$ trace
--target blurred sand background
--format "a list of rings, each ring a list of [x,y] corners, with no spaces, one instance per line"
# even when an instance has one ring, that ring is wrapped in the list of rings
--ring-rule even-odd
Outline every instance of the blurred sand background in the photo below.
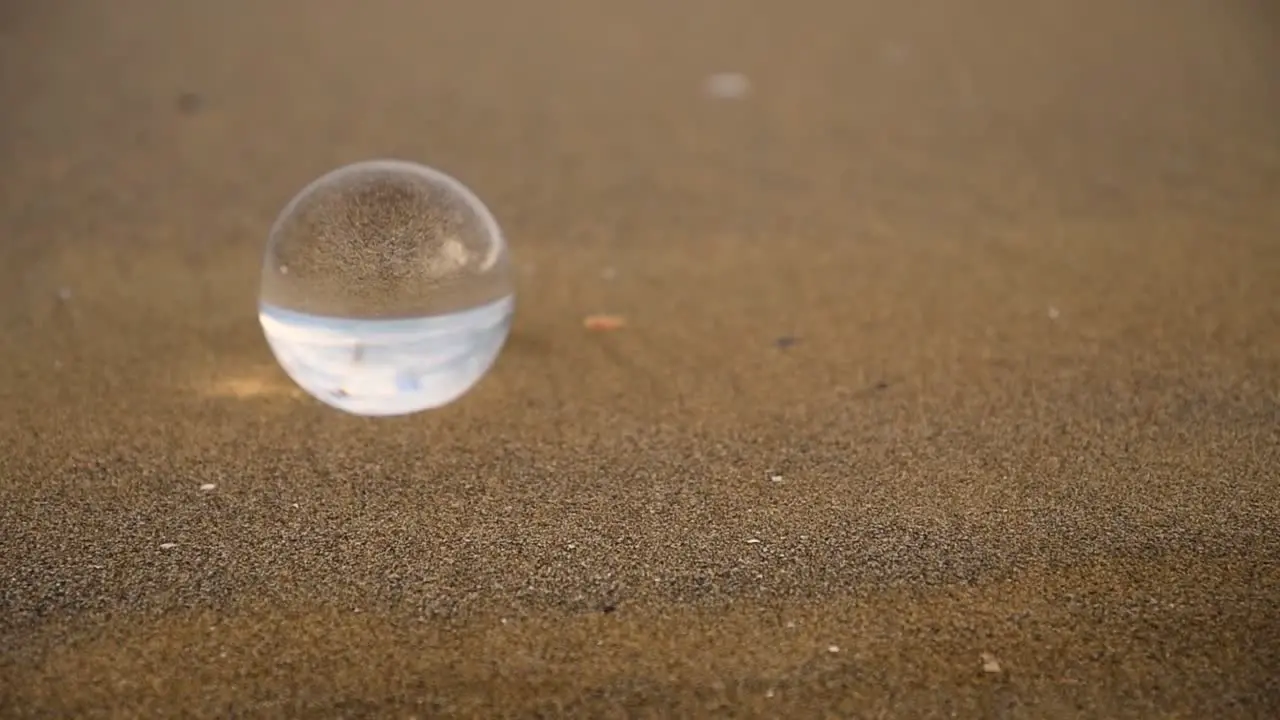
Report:
[[[1263,0],[864,0],[552,0],[328,1],[0,0],[0,717],[530,717],[1279,718],[1280,709],[1280,10]],[[274,364],[254,317],[261,250],[274,213],[311,178],[345,162],[381,155],[424,161],[459,177],[485,199],[506,228],[519,269],[519,309],[511,341],[492,373],[464,400],[441,411],[387,422],[342,416],[299,394]],[[739,98],[708,96],[709,76],[739,72],[750,86]],[[595,312],[625,317],[624,329],[590,333],[581,322]]]

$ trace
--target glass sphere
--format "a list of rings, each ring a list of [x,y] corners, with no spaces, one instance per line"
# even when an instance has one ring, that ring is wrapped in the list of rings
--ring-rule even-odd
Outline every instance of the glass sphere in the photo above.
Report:
[[[271,229],[262,269],[259,315],[265,337],[281,367],[305,391],[330,406],[359,415],[385,416],[406,414],[447,405],[471,389],[495,362],[509,332],[514,309],[514,284],[505,240],[495,219],[478,197],[459,181],[433,168],[403,161],[377,160],[353,164],[331,171],[303,188],[284,208]]]

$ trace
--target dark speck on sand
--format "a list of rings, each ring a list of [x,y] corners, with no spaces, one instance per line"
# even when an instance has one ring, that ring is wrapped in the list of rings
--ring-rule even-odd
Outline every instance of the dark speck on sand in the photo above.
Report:
[[[191,92],[183,92],[178,97],[176,101],[176,105],[179,111],[183,114],[190,115],[198,113],[204,106],[203,98],[199,94]]]

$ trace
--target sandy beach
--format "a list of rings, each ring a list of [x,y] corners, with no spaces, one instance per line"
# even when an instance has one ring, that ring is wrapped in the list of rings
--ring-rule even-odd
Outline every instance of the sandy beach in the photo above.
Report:
[[[1260,0],[976,0],[970,3],[809,0],[322,2],[0,1],[0,716],[8,718],[338,717],[1265,718],[1280,718],[1280,12]],[[507,232],[518,278],[517,314],[508,346],[475,391],[440,411],[381,421],[341,414],[300,393],[274,362],[256,321],[259,266],[271,221],[296,190],[332,167],[376,156],[421,161],[456,176],[482,197]]]

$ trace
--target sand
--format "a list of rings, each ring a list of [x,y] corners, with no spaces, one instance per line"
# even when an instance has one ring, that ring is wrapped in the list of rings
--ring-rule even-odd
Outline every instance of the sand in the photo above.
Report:
[[[713,717],[1272,718],[1280,714],[1280,13],[1260,0],[980,0],[970,3],[509,0],[170,3],[159,0],[60,3],[8,0],[0,11],[0,717]],[[519,304],[511,341],[493,371],[462,401],[436,412],[382,422],[341,415],[298,393],[273,361],[254,318],[260,257],[274,213],[307,181],[339,164],[372,157],[416,159],[456,175],[484,198],[507,231],[518,270]]]

